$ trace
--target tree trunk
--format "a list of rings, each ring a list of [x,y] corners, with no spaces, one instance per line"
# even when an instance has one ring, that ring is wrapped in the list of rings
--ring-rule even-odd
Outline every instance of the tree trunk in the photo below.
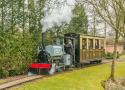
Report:
[[[115,81],[115,62],[117,59],[117,52],[118,40],[118,31],[115,32],[115,37],[114,50],[114,57],[112,61],[111,69],[111,73],[110,78],[112,81]]]
[[[96,36],[96,21],[95,14],[95,10],[94,13],[94,19],[93,17],[94,21],[93,26],[94,32],[94,36]]]
[[[2,14],[2,16],[1,19],[2,17],[1,22],[1,29],[3,32],[4,26],[4,0],[2,0],[2,5],[1,3],[2,8],[1,12]]]
[[[24,12],[25,8],[25,1],[23,0],[23,4],[22,2],[23,6],[23,25],[22,23],[23,31],[23,38],[25,38],[25,10]]]
[[[13,21],[14,17],[14,5],[13,7],[14,1],[12,0],[11,3],[11,16],[12,14],[11,19],[11,30],[13,35],[14,31],[13,28],[14,26],[14,19]]]
[[[106,31],[107,26],[105,21],[105,29],[104,30],[105,36],[106,38],[106,33],[107,29]]]

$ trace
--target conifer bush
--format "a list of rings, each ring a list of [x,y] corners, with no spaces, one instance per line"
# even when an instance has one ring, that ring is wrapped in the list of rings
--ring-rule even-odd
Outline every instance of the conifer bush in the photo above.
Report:
[[[24,74],[26,73],[28,69],[30,64],[33,62],[34,62],[35,58],[36,58],[37,48],[40,44],[40,39],[41,41],[40,37],[36,38],[39,40],[36,41],[34,40],[33,35],[29,33],[25,33],[25,37],[22,33],[17,32],[13,34],[8,33],[4,33],[4,36],[3,33],[0,33],[1,34],[3,35],[0,35],[0,78],[3,78],[9,76],[13,76],[17,75]]]

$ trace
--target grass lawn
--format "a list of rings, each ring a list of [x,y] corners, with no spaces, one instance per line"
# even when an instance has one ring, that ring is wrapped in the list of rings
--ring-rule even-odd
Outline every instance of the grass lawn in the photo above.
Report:
[[[6,82],[7,82],[7,80],[1,79],[0,80],[0,84],[2,84]]]
[[[110,64],[104,64],[102,65],[94,66],[86,68],[79,70],[75,70],[71,72],[55,75],[55,76],[42,79],[41,79],[27,83],[17,87],[10,89],[13,90],[103,90],[102,86],[101,88],[101,83],[99,83],[103,80],[106,80],[108,77],[110,73]],[[116,67],[117,67],[116,72],[116,78],[125,77],[125,62],[117,62]]]
[[[124,54],[119,57],[120,58],[124,58],[125,60],[125,54]]]

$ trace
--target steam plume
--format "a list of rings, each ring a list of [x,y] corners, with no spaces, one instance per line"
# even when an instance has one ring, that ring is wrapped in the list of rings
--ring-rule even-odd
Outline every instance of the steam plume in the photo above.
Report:
[[[41,18],[41,24],[43,25],[42,32],[45,32],[50,29],[56,26],[58,27],[62,25],[63,24],[69,24],[71,20],[71,19],[73,16],[72,10],[75,8],[76,1],[74,0],[48,0],[45,2],[45,6],[43,10],[44,12],[44,16],[42,20]]]

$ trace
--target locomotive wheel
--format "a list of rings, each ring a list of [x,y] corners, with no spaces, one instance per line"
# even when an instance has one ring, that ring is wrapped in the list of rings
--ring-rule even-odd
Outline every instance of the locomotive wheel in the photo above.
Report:
[[[81,66],[80,62],[79,64],[78,62],[76,65],[77,68],[80,68]]]
[[[102,60],[99,60],[99,63],[102,63]]]
[[[93,64],[93,61],[90,61],[90,64]]]
[[[82,62],[81,67],[81,68],[85,66],[84,65]]]

